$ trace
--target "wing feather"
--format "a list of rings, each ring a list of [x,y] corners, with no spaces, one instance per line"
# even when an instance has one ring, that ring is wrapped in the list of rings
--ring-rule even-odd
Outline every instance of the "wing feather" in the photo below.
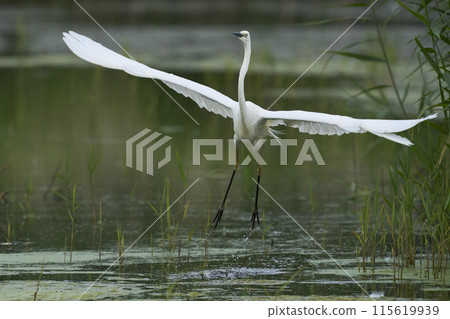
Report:
[[[404,145],[409,146],[413,144],[407,139],[393,133],[401,132],[410,128],[425,120],[435,118],[438,114],[433,114],[424,118],[407,120],[387,120],[365,119],[357,119],[346,116],[332,115],[323,113],[302,111],[265,111],[263,118],[268,126],[284,125],[296,128],[303,133],[325,135],[339,135],[351,133],[363,133],[368,132]]]
[[[132,75],[139,77],[151,78],[160,80],[172,89],[181,94],[194,100],[199,106],[224,117],[233,117],[233,110],[236,106],[237,102],[217,91],[209,87],[181,77],[151,68],[143,64],[128,58],[113,51],[94,41],[87,37],[72,31],[63,34],[63,39],[69,48],[79,57],[89,62],[108,68],[122,70]]]

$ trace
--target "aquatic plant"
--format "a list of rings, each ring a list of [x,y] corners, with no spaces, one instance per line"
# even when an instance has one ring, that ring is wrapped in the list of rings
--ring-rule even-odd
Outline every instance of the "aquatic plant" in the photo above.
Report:
[[[76,204],[76,183],[73,188],[72,195],[72,208],[71,210],[68,206],[67,209],[68,213],[71,223],[71,228],[70,247],[70,262],[72,262],[72,255],[74,244],[74,235],[75,237],[74,228],[74,214],[81,204]]]
[[[34,192],[34,187],[31,181],[32,180],[28,180],[26,191],[24,196],[25,200],[24,204],[20,203],[19,206],[24,214],[25,214],[27,222],[30,223],[34,217],[34,212],[32,208],[31,201],[32,196]]]
[[[190,258],[191,243],[193,235],[195,231],[196,227],[192,228],[188,233],[188,249],[187,262],[189,262]]]
[[[450,245],[449,236],[450,223],[448,214],[450,210],[449,159],[450,131],[450,74],[445,61],[449,58],[450,42],[448,36],[450,29],[447,22],[449,11],[448,3],[437,1],[422,2],[418,5],[407,5],[397,0],[397,2],[423,24],[427,30],[426,34],[414,38],[419,63],[419,67],[416,71],[421,73],[424,83],[419,101],[421,113],[434,109],[440,111],[443,116],[443,120],[413,131],[416,139],[416,145],[409,149],[402,150],[391,165],[389,171],[392,196],[386,196],[384,200],[393,213],[396,209],[399,214],[391,219],[394,232],[397,236],[397,244],[395,253],[399,255],[402,266],[415,266],[418,245],[421,249],[420,259],[425,246],[427,260],[431,257],[431,271],[429,268],[427,274],[433,273],[433,278],[445,280],[448,267],[448,254]],[[432,74],[432,78],[427,81],[425,73]]]
[[[42,278],[44,266],[44,262],[41,267],[40,273],[38,279],[38,281],[36,287],[36,291],[34,293],[34,301],[38,300],[37,299],[38,291],[39,291],[40,283]]]
[[[54,173],[53,173],[50,181],[44,194],[44,201],[46,201],[48,197],[48,195],[51,191],[53,187],[55,181],[58,174],[59,168],[60,170],[61,165],[59,162],[56,168],[55,167]]]
[[[178,255],[181,256],[181,235],[178,231],[182,225],[186,218],[189,207],[190,201],[185,202],[187,197],[183,196],[181,208],[174,212],[172,211],[171,192],[176,197],[178,196],[168,178],[164,178],[164,180],[162,192],[159,192],[158,199],[158,204],[153,204],[148,201],[146,201],[149,206],[153,210],[160,220],[161,232],[161,248],[165,249],[167,243],[167,250],[172,251],[178,247]],[[184,186],[187,187],[186,181],[187,175],[184,170],[178,157],[179,163],[179,167]],[[152,254],[153,256],[153,236],[150,232]],[[188,240],[190,247],[190,242],[193,235],[194,228],[192,234],[188,234],[189,239]],[[165,212],[165,224],[163,218],[159,218]]]
[[[384,214],[385,210],[383,204],[380,205],[381,201],[379,197],[380,195],[378,183],[374,191],[362,191],[360,195],[363,199],[363,206],[360,211],[359,218],[360,224],[360,228],[358,232],[353,232],[359,243],[356,248],[356,256],[361,258],[358,264],[358,269],[362,268],[363,272],[367,271],[366,266],[367,268],[368,259],[370,259],[370,267],[372,272],[375,272],[375,262],[377,256],[383,257],[385,252],[386,239],[387,233],[384,222],[385,218]]]
[[[100,200],[99,211],[99,243],[98,247],[99,253],[99,261],[101,262],[102,244],[102,203]]]
[[[55,191],[53,191],[55,195],[64,200],[68,214],[70,223],[70,230],[71,228],[70,237],[70,262],[72,262],[72,255],[74,244],[74,237],[76,233],[75,234],[74,226],[75,222],[74,217],[75,212],[77,211],[81,204],[81,203],[76,204],[76,189],[77,185],[75,183],[72,190],[72,199],[69,203],[69,199],[64,195]],[[65,259],[66,246],[66,242],[65,240],[64,251],[64,257]]]
[[[125,243],[124,234],[121,225],[117,226],[117,243],[118,255],[119,267],[118,272],[119,276],[123,276],[124,272],[124,263],[125,247]]]
[[[317,202],[316,204],[313,190],[312,180],[311,177],[309,182],[310,194],[310,198],[311,214],[314,214],[315,210],[317,207]]]
[[[91,147],[89,151],[89,154],[87,158],[87,164],[89,180],[89,184],[91,196],[92,210],[92,216],[95,223],[96,217],[95,201],[94,182],[93,175],[97,168],[101,158],[101,152],[97,154],[95,154],[94,149]]]
[[[89,154],[87,158],[87,165],[89,178],[89,182],[92,199],[95,199],[94,186],[93,175],[97,168],[101,158],[101,153],[95,154],[94,149],[91,147],[89,151]]]
[[[10,244],[12,239],[11,238],[11,222],[9,218],[7,220],[7,233],[5,239],[6,243],[9,243]]]
[[[423,83],[421,94],[415,103],[421,116],[426,112],[432,111],[442,113],[443,120],[425,125],[411,131],[416,144],[410,148],[402,148],[388,168],[390,189],[390,193],[384,195],[377,186],[371,196],[363,195],[364,206],[360,215],[361,231],[355,234],[360,244],[360,249],[356,252],[362,254],[364,270],[369,247],[377,247],[377,236],[381,236],[381,243],[377,249],[386,250],[386,245],[390,245],[395,279],[401,279],[405,267],[415,267],[418,258],[421,264],[426,259],[426,274],[436,279],[445,280],[448,267],[449,235],[449,222],[448,213],[450,209],[449,164],[450,127],[449,123],[450,109],[450,75],[446,61],[449,56],[450,41],[448,37],[449,25],[445,22],[448,17],[449,7],[443,1],[423,1],[417,4],[411,3],[406,4],[397,0],[398,4],[426,27],[426,34],[413,38],[416,48],[414,53],[418,59],[418,65],[408,77],[420,72]],[[396,83],[384,44],[384,35],[374,14],[373,19],[376,26],[378,40],[383,57],[379,62],[385,63],[391,80],[391,85],[376,86],[361,92],[376,102],[386,102],[381,91],[385,88],[392,87],[403,114],[410,112],[405,102],[410,92],[410,82],[402,91]],[[388,230],[376,228],[383,220],[387,220]],[[374,91],[378,91],[380,98],[374,98]],[[376,221],[374,215],[386,217]],[[351,57],[363,60],[362,56],[355,55]]]
[[[297,276],[299,274],[303,271],[305,267],[303,266],[302,266],[287,280],[283,283],[277,291],[276,295],[278,295],[291,283],[292,283]]]

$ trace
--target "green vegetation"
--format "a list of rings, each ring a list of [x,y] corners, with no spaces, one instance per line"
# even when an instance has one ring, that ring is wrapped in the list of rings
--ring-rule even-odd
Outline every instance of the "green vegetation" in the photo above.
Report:
[[[94,222],[95,222],[97,217],[95,203],[94,181],[94,180],[93,176],[97,168],[101,158],[101,153],[96,154],[92,146],[89,151],[89,154],[87,158],[87,164],[89,180],[89,184],[91,196],[92,210],[92,214]]]
[[[74,215],[77,209],[79,208],[80,204],[76,204],[76,183],[73,188],[72,197],[72,208],[71,210],[68,206],[67,209],[70,220],[71,227],[70,246],[70,262],[72,262],[72,255],[74,244],[74,238],[75,234],[74,229],[75,220],[74,219]]]
[[[44,264],[43,262],[41,269],[38,280],[36,287],[36,291],[34,293],[34,301],[38,300],[37,299],[37,295],[38,295],[39,288],[41,281],[43,273],[44,265]]]
[[[72,254],[74,246],[74,238],[76,234],[75,229],[75,222],[74,215],[76,211],[77,211],[81,204],[76,202],[76,184],[74,184],[72,191],[72,199],[70,202],[69,198],[57,192],[54,193],[59,197],[64,200],[68,214],[70,223],[70,230],[71,228],[70,235],[70,262],[72,262]]]
[[[100,200],[99,213],[99,240],[98,247],[99,257],[99,261],[101,262],[102,242],[102,229],[103,231],[102,224],[102,203]]]
[[[450,243],[449,239],[450,221],[449,217],[450,205],[449,147],[450,143],[450,74],[448,68],[448,62],[450,47],[448,18],[449,12],[448,4],[441,1],[426,1],[416,4],[407,4],[397,1],[402,7],[423,23],[426,28],[426,34],[414,38],[416,49],[414,53],[418,59],[419,65],[408,77],[421,73],[423,84],[420,98],[411,106],[418,110],[418,118],[429,112],[440,113],[441,120],[419,126],[409,133],[414,139],[415,145],[410,148],[402,148],[389,165],[389,191],[385,192],[379,186],[372,192],[363,194],[364,206],[360,214],[361,230],[355,234],[359,241],[357,256],[361,255],[363,270],[365,271],[366,258],[371,257],[372,272],[374,271],[376,250],[382,255],[387,251],[391,255],[394,272],[394,279],[401,279],[405,268],[416,267],[419,260],[421,271],[429,278],[445,280],[448,268],[449,251]],[[378,41],[384,56],[383,60],[389,70],[392,86],[403,114],[414,112],[405,103],[410,87],[409,83],[401,92],[395,81],[383,43],[384,34],[380,31],[379,22],[375,21],[377,27]],[[362,92],[375,101],[386,102],[383,98],[375,99],[372,91],[378,91],[381,97],[385,97],[380,91],[388,86],[383,85]]]
[[[117,228],[117,247],[118,251],[119,269],[119,274],[123,274],[124,272],[124,261],[125,255],[124,257],[125,249],[125,240],[123,231],[121,226],[119,225]]]
[[[181,236],[178,232],[179,226],[181,226],[186,218],[189,207],[189,201],[183,204],[182,202],[182,208],[176,211],[172,215],[172,209],[171,194],[176,194],[168,178],[164,178],[163,190],[158,199],[158,204],[154,205],[147,201],[147,203],[158,217],[160,221],[161,230],[161,247],[163,250],[167,248],[169,251],[173,251],[178,246],[178,254],[180,257],[181,243]],[[196,227],[195,227],[188,232],[188,244],[189,246]],[[152,251],[153,253],[153,237],[151,237]],[[165,223],[163,216],[165,213]],[[184,176],[182,173],[183,179],[184,181]]]
[[[363,272],[367,271],[366,266],[367,268],[368,259],[370,259],[370,267],[372,272],[375,272],[375,263],[379,253],[380,257],[385,256],[386,242],[387,233],[384,224],[385,218],[384,211],[379,204],[379,196],[378,185],[374,192],[363,192],[362,197],[363,197],[364,205],[360,212],[359,220],[360,222],[360,228],[359,232],[354,232],[354,234],[358,240],[356,251],[356,255],[361,258],[361,262],[358,265],[358,269],[362,268]]]

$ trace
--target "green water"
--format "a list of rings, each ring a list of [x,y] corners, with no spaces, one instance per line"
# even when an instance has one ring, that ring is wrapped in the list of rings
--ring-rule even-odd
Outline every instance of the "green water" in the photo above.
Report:
[[[359,228],[358,213],[361,204],[355,189],[372,185],[396,146],[371,136],[313,137],[326,165],[320,167],[313,161],[300,166],[293,165],[306,137],[286,128],[283,137],[298,138],[298,146],[289,153],[287,166],[279,165],[279,149],[266,143],[261,154],[270,165],[263,168],[262,185],[267,193],[261,190],[260,207],[261,224],[251,231],[250,219],[254,200],[256,167],[254,163],[240,168],[230,194],[223,220],[215,231],[207,223],[214,217],[227,185],[232,169],[226,162],[204,162],[199,166],[192,165],[192,138],[232,138],[231,121],[199,109],[189,100],[176,96],[178,100],[201,125],[196,124],[150,80],[138,79],[111,70],[46,67],[2,70],[0,122],[0,164],[10,164],[0,177],[0,190],[7,193],[1,203],[0,296],[2,300],[33,300],[43,264],[37,300],[100,299],[176,299],[211,300],[329,298],[370,298],[349,276],[353,277],[369,294],[382,292],[389,298],[445,299],[449,289],[426,279],[424,269],[418,268],[408,277],[393,284],[389,255],[378,257],[376,274],[358,272],[359,261],[355,256],[356,239],[353,234]],[[171,136],[172,153],[179,153],[179,163],[175,158],[152,177],[125,166],[125,141],[145,127]],[[170,209],[170,222],[166,214],[137,241],[125,255],[122,266],[118,262],[117,227],[122,227],[126,249],[159,217],[146,202],[165,212],[168,197],[163,197],[165,179],[171,184],[168,201],[172,203],[197,177],[201,179]],[[215,71],[209,74],[191,73],[182,75],[217,88],[233,97],[236,71],[228,75]],[[76,183],[76,203],[82,204],[74,214],[74,247],[70,264],[71,226],[65,203],[57,193],[67,197],[71,208],[72,190]],[[93,195],[90,187],[87,160],[100,156],[99,164],[93,175]],[[303,230],[305,229],[348,273],[341,270]],[[262,85],[250,78],[247,90],[265,92]],[[99,258],[100,233],[99,212],[100,201],[102,206],[101,262]],[[262,105],[272,97],[264,93],[255,96]],[[325,97],[317,100],[316,106],[325,110],[333,106],[324,104]],[[290,97],[293,105],[310,102]],[[179,168],[180,162],[187,177],[185,184]],[[291,215],[304,229],[300,228],[287,214]],[[281,204],[282,210],[269,196]]]

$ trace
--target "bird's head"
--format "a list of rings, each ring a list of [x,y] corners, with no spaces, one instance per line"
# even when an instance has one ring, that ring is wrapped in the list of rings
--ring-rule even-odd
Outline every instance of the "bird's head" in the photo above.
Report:
[[[237,32],[233,32],[233,35],[237,36],[244,44],[249,44],[250,42],[250,33],[248,31],[244,30],[243,31]]]

